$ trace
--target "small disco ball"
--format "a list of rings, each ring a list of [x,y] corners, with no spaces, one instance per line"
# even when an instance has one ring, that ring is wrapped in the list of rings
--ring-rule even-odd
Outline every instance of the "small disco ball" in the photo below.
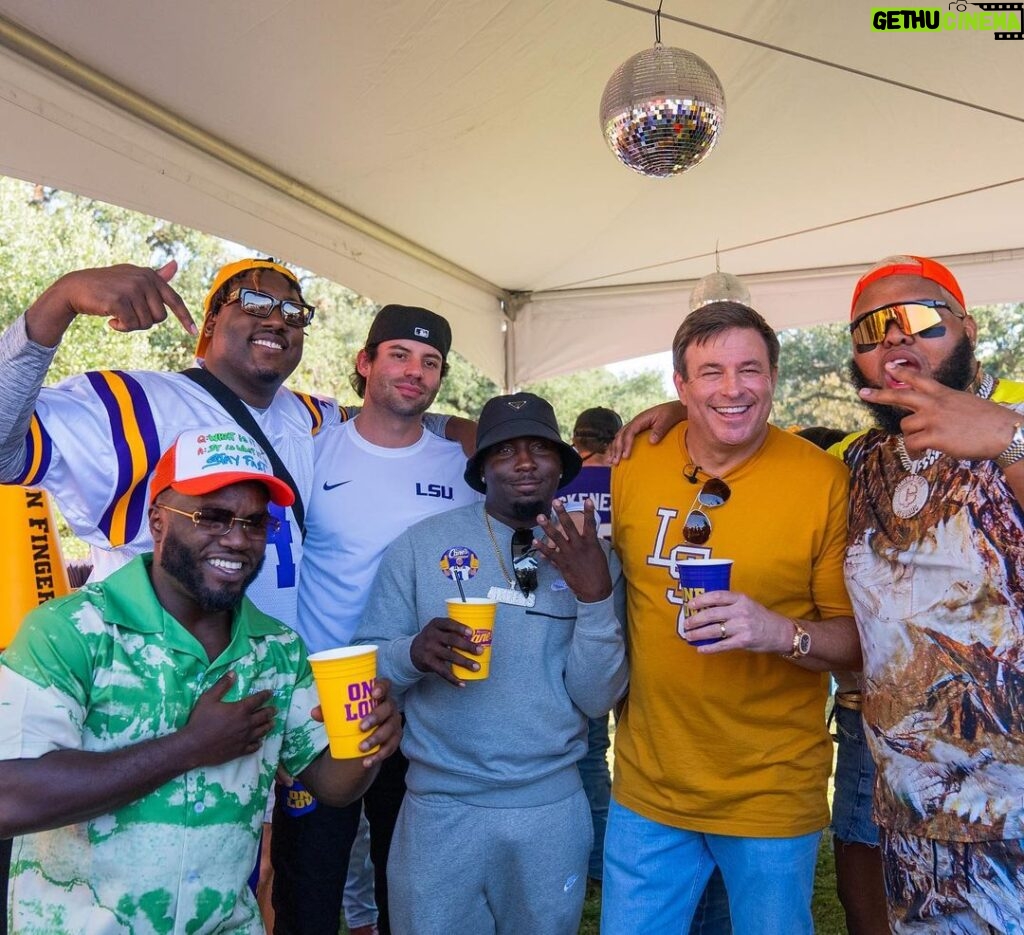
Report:
[[[724,124],[725,112],[724,92],[716,74],[703,59],[689,51],[656,45],[629,58],[617,69],[606,85],[600,105],[600,121],[605,138],[613,152],[624,165],[645,176],[668,177],[688,170],[703,160],[715,146]]]
[[[751,307],[751,297],[748,288],[738,277],[732,274],[720,272],[715,272],[704,277],[699,280],[690,295],[689,306],[691,312],[711,303],[723,301],[730,301]]]

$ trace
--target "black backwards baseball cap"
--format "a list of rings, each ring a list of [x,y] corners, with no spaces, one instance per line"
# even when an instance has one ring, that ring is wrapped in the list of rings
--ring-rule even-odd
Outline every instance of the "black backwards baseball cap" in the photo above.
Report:
[[[489,449],[499,443],[522,437],[537,437],[556,443],[561,456],[563,470],[559,487],[566,485],[578,475],[582,467],[582,460],[576,451],[562,440],[553,408],[547,401],[533,394],[523,392],[493,398],[483,405],[478,424],[476,453],[468,460],[464,478],[471,488],[482,493],[486,491],[481,476],[482,463]]]
[[[434,312],[423,308],[389,304],[380,309],[372,322],[366,341],[367,346],[391,340],[413,340],[428,344],[440,352],[442,359],[446,359],[451,346],[452,339],[450,326],[447,320]]]
[[[577,418],[573,431],[573,437],[590,438],[605,442],[611,442],[622,427],[622,419],[615,411],[602,407],[595,407],[582,411]]]

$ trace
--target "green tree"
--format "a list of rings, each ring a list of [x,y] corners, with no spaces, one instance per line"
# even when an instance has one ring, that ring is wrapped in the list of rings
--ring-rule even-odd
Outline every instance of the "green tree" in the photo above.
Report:
[[[870,425],[870,415],[860,403],[850,383],[848,366],[852,355],[848,329],[843,324],[830,324],[803,329],[793,329],[780,333],[779,378],[771,420],[780,427],[824,425],[853,431]]]
[[[476,420],[484,403],[501,392],[500,387],[487,377],[465,358],[454,352],[448,357],[449,371],[443,382],[434,406],[435,410]]]
[[[7,273],[0,281],[0,325],[6,327],[52,282],[70,270],[129,262],[157,266],[173,258],[179,261],[180,272],[173,283],[197,318],[209,271],[227,259],[226,243],[187,228],[96,201],[6,178],[0,178],[0,267]],[[175,320],[146,332],[124,335],[113,332],[100,318],[77,319],[60,349],[49,374],[49,382],[93,368],[180,368],[190,363],[193,341]]]
[[[555,409],[563,437],[569,438],[576,418],[581,411],[596,406],[602,406],[613,409],[626,421],[641,411],[669,398],[664,385],[662,374],[652,369],[629,375],[618,375],[606,369],[599,368],[539,381],[523,388],[550,401]]]
[[[1024,313],[1024,303],[983,306],[971,309],[972,314],[978,323],[977,355],[986,369],[994,375],[1004,378],[1018,380],[1024,378]]]

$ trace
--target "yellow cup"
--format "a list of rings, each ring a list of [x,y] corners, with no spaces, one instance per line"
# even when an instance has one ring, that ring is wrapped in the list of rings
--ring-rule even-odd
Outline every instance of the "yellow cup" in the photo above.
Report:
[[[467,598],[465,602],[458,598],[447,599],[448,616],[470,628],[473,632],[470,638],[472,642],[484,648],[483,654],[468,657],[479,663],[480,669],[475,671],[456,664],[459,670],[458,677],[463,680],[480,680],[488,678],[491,659],[493,629],[497,602],[488,598]]]
[[[376,706],[371,694],[375,683],[377,667],[377,645],[364,645],[327,650],[310,655],[309,660],[317,686],[332,758],[340,759],[363,757],[373,751],[361,751],[358,746],[369,733],[360,730],[359,724]]]

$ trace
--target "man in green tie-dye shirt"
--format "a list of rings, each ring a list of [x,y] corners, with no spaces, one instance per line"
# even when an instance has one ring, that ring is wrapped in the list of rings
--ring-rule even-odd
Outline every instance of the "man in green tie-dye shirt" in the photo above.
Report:
[[[261,565],[269,525],[268,501],[287,507],[294,497],[290,487],[272,474],[266,455],[255,441],[234,425],[184,433],[161,459],[153,476],[149,520],[155,548],[103,581],[33,611],[0,661],[0,837],[14,836],[8,922],[11,933],[262,933],[259,911],[245,882],[254,864],[264,808],[278,762],[324,800],[341,806],[362,793],[384,758],[398,746],[398,717],[383,683],[373,689],[378,705],[361,726],[377,728],[362,747],[381,749],[359,760],[332,760],[322,724],[309,716],[319,702],[303,644],[295,633],[257,610],[243,595]]]

